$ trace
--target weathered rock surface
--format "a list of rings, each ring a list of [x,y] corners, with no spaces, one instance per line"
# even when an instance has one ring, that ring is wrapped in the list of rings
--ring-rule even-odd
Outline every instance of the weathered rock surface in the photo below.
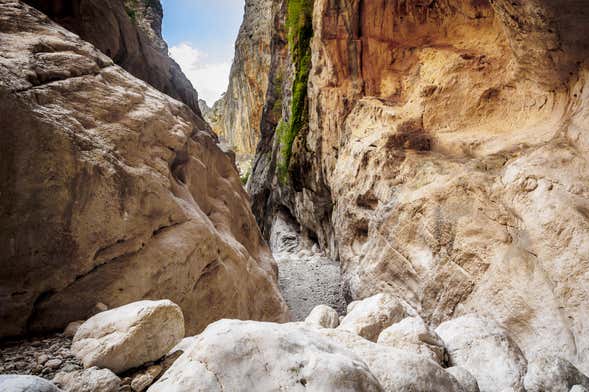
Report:
[[[402,320],[408,315],[406,309],[401,302],[389,294],[381,293],[365,299],[356,304],[342,320],[337,329],[351,332],[370,340],[376,342],[381,332],[388,327]]]
[[[113,372],[107,369],[100,369],[96,367],[92,367],[88,369],[65,373],[59,373],[53,378],[53,382],[65,392],[118,392],[121,381]]]
[[[157,383],[149,388],[148,392],[161,392],[173,390],[194,391],[274,391],[278,390],[299,391],[382,391],[381,387],[366,365],[351,352],[335,344],[315,331],[290,324],[278,324],[230,320],[222,320],[212,324],[201,334],[197,337],[192,347],[182,355]]]
[[[175,304],[168,300],[160,301],[139,301],[97,314],[80,326],[73,340],[72,351],[83,363],[86,368],[94,366],[110,369],[116,373],[120,373],[127,370],[161,358],[177,344],[181,341],[184,335],[184,321],[181,309]]]
[[[581,385],[574,385],[570,390],[570,392],[587,392],[588,390],[588,389]]]
[[[589,202],[589,96],[588,71],[589,45],[582,38],[589,34],[589,3],[581,1],[408,1],[388,0],[366,1],[316,0],[314,4],[308,98],[298,107],[310,117],[293,142],[286,181],[281,181],[276,169],[282,150],[276,115],[269,109],[282,101],[282,123],[287,122],[292,86],[289,76],[292,65],[287,43],[285,0],[275,7],[270,86],[262,122],[262,135],[248,189],[252,196],[254,213],[267,236],[276,210],[287,210],[310,236],[341,261],[349,301],[386,291],[408,302],[431,326],[474,311],[492,318],[506,327],[526,355],[545,350],[565,358],[587,373],[589,369],[589,326],[584,320],[589,310],[589,228],[587,221]],[[285,83],[279,83],[278,74],[284,75]]]
[[[337,312],[332,308],[326,305],[317,305],[305,319],[305,323],[315,326],[326,328],[336,328],[339,324],[339,316]]]
[[[478,392],[480,391],[477,380],[475,378],[469,371],[464,368],[457,366],[453,366],[445,369],[448,373],[452,375],[462,387],[465,392]]]
[[[442,323],[435,331],[441,337],[448,352],[450,365],[463,367],[475,377],[482,392],[500,391],[509,388],[517,392],[524,392],[524,378],[527,368],[527,362],[519,348],[503,328],[493,321],[473,315],[468,315]]]
[[[16,375],[0,375],[0,390],[10,392],[61,392],[61,390],[52,383],[42,378],[36,376]]]
[[[352,351],[365,362],[387,392],[453,392],[451,391],[462,392],[462,388],[456,379],[435,362],[412,353],[373,343],[359,336],[349,332],[337,329],[320,329],[320,333],[338,342]]]
[[[67,29],[77,34],[84,40],[92,44],[112,59],[116,63],[135,76],[164,93],[183,102],[193,110],[195,114],[200,115],[197,93],[190,82],[182,72],[178,64],[168,56],[168,46],[163,39],[161,31],[163,11],[159,0],[75,0],[69,1],[37,0],[24,0],[26,2],[40,10]]]
[[[378,337],[377,343],[425,356],[443,366],[445,356],[445,351],[444,344],[436,332],[426,325],[419,316],[406,318],[399,322],[392,325],[381,332]]]
[[[0,147],[2,197],[0,203],[0,265],[0,336],[14,336],[29,332],[63,329],[71,321],[84,319],[98,301],[114,308],[143,298],[169,298],[183,309],[187,333],[197,333],[211,322],[223,317],[275,320],[285,320],[287,309],[277,289],[275,264],[248,207],[248,199],[232,161],[217,147],[217,140],[203,120],[186,107],[126,73],[102,53],[20,1],[1,0],[0,7],[0,123],[3,141]]]
[[[540,392],[544,391],[559,392],[565,392],[571,390],[572,386],[579,385],[589,389],[589,377],[583,374],[573,365],[567,360],[554,356],[546,356],[540,355],[528,361],[527,373],[524,379],[524,386],[527,392]]]
[[[244,18],[235,45],[235,52],[227,91],[223,97],[213,105],[213,110],[220,115],[213,128],[217,130],[238,153],[254,154],[260,137],[260,124],[266,96],[270,66],[270,52],[273,23],[272,16],[272,10],[275,3],[271,0],[245,0]]]

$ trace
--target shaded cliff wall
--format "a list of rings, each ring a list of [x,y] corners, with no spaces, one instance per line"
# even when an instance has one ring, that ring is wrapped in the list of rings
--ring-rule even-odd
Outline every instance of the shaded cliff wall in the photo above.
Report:
[[[197,93],[190,82],[182,72],[178,64],[168,56],[167,46],[161,36],[161,26],[163,13],[160,1],[131,0],[26,0],[26,2],[43,12],[53,20],[92,44],[133,75],[145,81],[160,91],[186,104],[198,115],[200,115]]]
[[[98,301],[114,308],[140,299],[171,299],[183,309],[187,333],[195,335],[216,319],[229,318],[287,321],[287,308],[277,288],[277,267],[249,209],[249,202],[232,159],[219,146],[219,141],[204,121],[187,106],[171,98],[128,73],[99,50],[21,1],[0,0],[0,132],[3,141],[0,151],[0,338],[59,330],[72,321],[86,319]]]
[[[408,301],[433,324],[472,311],[486,314],[507,326],[528,354],[544,349],[566,356],[586,371],[589,367],[589,327],[582,316],[588,311],[589,263],[589,223],[586,212],[589,207],[587,65],[588,54],[589,4],[583,1],[403,1],[391,0],[363,1],[315,0],[313,11],[312,63],[303,108],[308,107],[308,122],[298,129],[286,160],[282,124],[289,124],[297,65],[292,63],[295,45],[288,43],[288,4],[277,7],[270,73],[286,68],[287,81],[278,95],[269,88],[252,180],[248,186],[256,216],[266,235],[277,210],[288,211],[317,242],[340,259],[349,298],[362,298],[380,291],[389,291]],[[269,109],[282,94],[282,120]],[[286,175],[280,169],[281,161],[287,162]]]

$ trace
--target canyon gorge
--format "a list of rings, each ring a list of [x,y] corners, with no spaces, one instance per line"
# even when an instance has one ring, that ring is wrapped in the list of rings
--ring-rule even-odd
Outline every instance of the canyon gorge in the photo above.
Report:
[[[577,0],[246,0],[226,92],[217,103],[205,102],[169,53],[161,31],[165,12],[158,0],[0,0],[0,193],[0,391],[90,392],[95,391],[299,391],[580,392],[589,390],[589,39],[589,1]]]

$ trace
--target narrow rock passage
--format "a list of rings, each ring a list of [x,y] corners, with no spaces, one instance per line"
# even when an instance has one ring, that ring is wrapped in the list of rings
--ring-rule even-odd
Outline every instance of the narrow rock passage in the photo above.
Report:
[[[327,257],[318,249],[317,245],[313,245],[302,239],[295,228],[283,214],[279,214],[273,223],[270,244],[279,269],[279,283],[280,289],[291,311],[293,321],[303,321],[314,307],[321,304],[329,305],[341,315],[345,313],[346,306],[341,285],[341,277],[340,266],[338,262]]]

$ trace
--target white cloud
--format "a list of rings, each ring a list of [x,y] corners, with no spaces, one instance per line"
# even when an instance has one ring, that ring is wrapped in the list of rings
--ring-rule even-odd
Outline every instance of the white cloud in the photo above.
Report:
[[[169,48],[170,55],[180,66],[185,74],[198,92],[200,98],[205,100],[211,106],[227,89],[231,64],[230,62],[211,63],[207,62],[207,54],[193,47],[188,42],[184,42]]]

